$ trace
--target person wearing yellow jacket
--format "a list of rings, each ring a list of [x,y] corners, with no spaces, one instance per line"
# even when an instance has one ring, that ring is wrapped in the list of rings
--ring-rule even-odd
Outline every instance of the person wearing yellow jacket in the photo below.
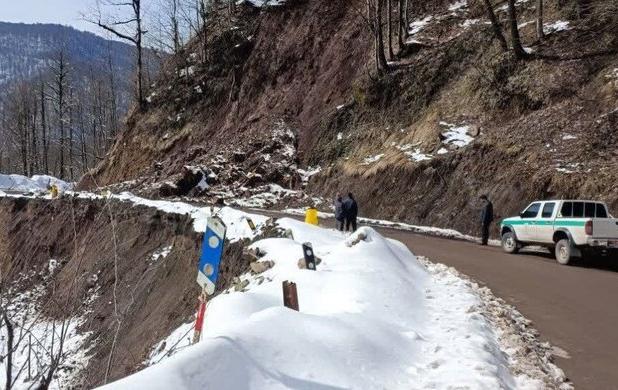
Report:
[[[310,206],[306,212],[305,217],[305,223],[317,226],[319,224],[318,213],[317,209],[313,206]]]

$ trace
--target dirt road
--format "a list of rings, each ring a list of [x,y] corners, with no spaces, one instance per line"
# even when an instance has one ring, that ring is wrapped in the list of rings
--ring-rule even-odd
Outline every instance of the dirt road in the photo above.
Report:
[[[516,255],[508,255],[498,247],[483,247],[475,243],[423,235],[395,229],[376,227],[383,235],[404,242],[413,253],[453,267],[491,289],[493,293],[515,307],[527,318],[533,322],[533,326],[540,332],[542,340],[549,341],[554,347],[558,347],[556,362],[578,390],[618,390],[618,259],[605,259],[568,266],[560,266],[549,253],[528,250]],[[334,221],[322,219],[321,224],[334,227]],[[282,213],[270,212],[271,215],[281,217]],[[303,217],[286,215],[295,218]]]
[[[508,255],[497,247],[483,247],[475,243],[423,235],[394,229],[377,227],[381,234],[402,242],[415,254],[453,267],[491,289],[498,296],[517,308],[541,334],[541,338],[558,348],[556,362],[578,390],[618,390],[618,296],[618,260],[600,260],[569,266],[560,266],[549,253],[526,251],[517,255]],[[334,226],[334,221],[322,220],[325,225]],[[277,213],[271,213],[275,216],[282,216]]]
[[[446,264],[488,286],[495,294],[513,305],[534,323],[534,327],[539,330],[543,339],[564,350],[568,355],[564,358],[557,358],[556,362],[573,382],[576,389],[605,390],[618,389],[618,279],[618,261],[614,264],[606,260],[579,266],[559,266],[549,254],[535,253],[525,253],[518,255],[509,255],[494,247],[482,247],[476,244],[414,234],[388,229],[381,229],[387,236],[403,242],[416,254],[428,257],[433,261]]]

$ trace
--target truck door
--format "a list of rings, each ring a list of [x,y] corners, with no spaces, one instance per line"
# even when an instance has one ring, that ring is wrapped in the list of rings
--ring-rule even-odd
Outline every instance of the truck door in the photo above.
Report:
[[[541,206],[541,202],[537,202],[531,204],[525,211],[520,214],[520,216],[522,223],[519,228],[516,228],[516,233],[519,240],[524,241],[537,241],[533,235],[535,229],[534,228]]]
[[[545,202],[542,208],[540,217],[532,227],[533,231],[533,236],[536,237],[539,242],[546,243],[553,243],[554,221],[556,209],[556,202]]]

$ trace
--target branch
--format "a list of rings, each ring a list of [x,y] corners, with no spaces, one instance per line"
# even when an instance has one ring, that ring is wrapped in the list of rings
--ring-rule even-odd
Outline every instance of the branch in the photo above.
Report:
[[[136,39],[125,34],[119,32],[115,29],[109,26],[104,24],[99,20],[100,21],[94,22],[92,22],[107,31],[110,32],[120,38],[123,39],[127,40],[135,44],[137,44],[137,40]]]

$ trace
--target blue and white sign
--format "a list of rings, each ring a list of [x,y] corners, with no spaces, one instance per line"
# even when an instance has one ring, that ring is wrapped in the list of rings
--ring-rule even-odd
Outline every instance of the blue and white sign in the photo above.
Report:
[[[197,282],[211,296],[215,291],[219,272],[219,268],[223,251],[226,230],[226,226],[220,218],[216,217],[210,217],[208,221],[206,231],[204,236],[202,252],[199,263]]]

